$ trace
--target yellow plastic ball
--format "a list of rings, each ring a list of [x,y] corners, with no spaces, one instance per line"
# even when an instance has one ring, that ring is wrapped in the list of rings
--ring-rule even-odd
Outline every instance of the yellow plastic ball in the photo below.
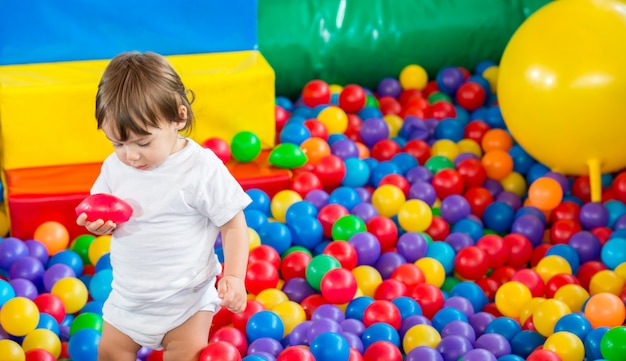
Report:
[[[615,295],[619,295],[623,288],[626,280],[611,270],[603,270],[598,272],[592,276],[590,281],[589,288],[590,295],[594,295],[600,293],[606,292],[611,293]]]
[[[288,301],[289,299],[286,294],[282,291],[278,289],[274,288],[269,288],[261,291],[257,294],[255,300],[262,304],[265,309],[271,309],[275,306],[284,302]]]
[[[306,321],[306,313],[301,305],[293,301],[287,300],[287,301],[280,303],[269,309],[277,315],[282,321],[284,325],[284,336],[290,334],[294,327],[303,322]]]
[[[414,264],[421,270],[424,275],[425,281],[427,283],[435,286],[439,288],[443,285],[446,277],[446,273],[444,268],[442,264],[437,260],[433,258],[429,257],[424,257],[415,261]]]
[[[425,88],[428,82],[428,75],[425,69],[419,65],[413,64],[404,67],[401,71],[399,77],[399,81],[403,89],[417,89],[421,90]]]
[[[384,120],[387,124],[389,128],[389,137],[396,137],[402,126],[404,122],[404,121],[400,116],[393,114],[388,114],[383,117]]]
[[[23,350],[20,345],[16,342],[12,340],[6,339],[2,339],[4,340],[0,340],[0,355],[2,355],[2,360],[9,361],[25,361],[25,354]]]
[[[408,232],[422,232],[429,228],[433,220],[432,210],[426,202],[418,199],[411,199],[401,205],[397,213],[398,222],[403,229]]]
[[[96,265],[98,260],[104,255],[110,252],[111,235],[103,235],[95,238],[91,243],[88,250],[88,257],[92,265]]]
[[[287,189],[288,190],[282,190],[277,193],[272,197],[270,205],[271,212],[273,217],[280,222],[285,223],[286,221],[285,217],[288,207],[297,202],[302,201],[302,196],[295,191]]]
[[[564,316],[571,313],[571,311],[568,306],[564,302],[553,299],[548,299],[536,306],[533,313],[533,320],[535,327],[539,333],[546,337],[551,336],[554,332],[554,326],[559,319]]]
[[[519,316],[520,323],[523,324],[526,322],[529,317],[531,317],[534,311],[537,306],[538,305],[545,301],[546,299],[542,297],[534,297],[529,301],[524,304],[520,309]]]
[[[251,250],[261,245],[261,242],[260,237],[257,231],[249,227],[248,228],[249,250]]]
[[[344,133],[348,126],[348,119],[347,115],[344,110],[337,106],[328,106],[321,111],[317,116],[317,120],[324,124],[329,134],[338,133]]]
[[[58,358],[61,352],[61,342],[58,336],[52,331],[48,329],[35,329],[27,334],[22,342],[22,347],[25,352],[35,349],[43,349],[49,352],[56,358]]]
[[[523,283],[515,281],[511,281],[503,284],[496,292],[495,301],[496,307],[502,315],[513,318],[516,318],[520,316],[520,312],[523,306],[532,300],[532,294],[529,288]]]
[[[406,201],[406,197],[403,191],[397,186],[390,184],[385,184],[375,189],[373,193],[372,192],[371,202],[381,216],[387,217],[391,217],[397,214],[400,209]]]
[[[458,145],[454,141],[447,139],[440,139],[435,142],[431,147],[431,156],[443,156],[447,158],[453,162],[460,152]]]
[[[499,83],[498,84],[500,69],[500,67],[496,65],[489,67],[483,71],[482,76],[489,82],[492,93],[496,94],[498,93],[498,89]]]
[[[572,312],[580,312],[585,302],[590,296],[587,290],[583,287],[579,285],[575,284],[567,284],[560,287],[555,293],[553,297],[555,299],[563,302],[568,305],[568,306]]]
[[[571,266],[568,261],[564,258],[560,256],[556,255],[551,255],[543,258],[537,263],[535,271],[541,276],[542,280],[546,283],[554,276],[558,274],[572,274]]]
[[[551,351],[557,354],[562,361],[583,361],[585,354],[585,350],[583,342],[578,336],[570,332],[565,331],[561,331],[553,334],[548,337],[543,345],[543,349]]]
[[[351,270],[352,273],[355,277],[357,284],[357,289],[361,291],[364,296],[373,297],[376,289],[382,282],[382,277],[378,270],[372,266],[366,265],[361,265],[356,267]]]
[[[437,330],[433,327],[429,325],[423,324],[418,324],[408,329],[404,336],[402,340],[402,344],[404,352],[408,353],[412,350],[417,347],[423,346],[427,346],[435,349],[441,340],[441,336]]]
[[[340,94],[344,87],[338,84],[330,84],[329,87],[329,92],[332,94]]]
[[[0,324],[7,333],[14,336],[24,336],[35,329],[39,321],[40,314],[37,305],[30,299],[23,297],[14,297],[5,302],[0,311]]]
[[[79,311],[86,305],[88,298],[88,292],[87,288],[83,282],[77,278],[67,277],[57,281],[53,286],[50,293],[58,297],[63,303],[68,314],[74,313]]]
[[[482,148],[479,143],[472,139],[467,138],[461,140],[457,142],[457,146],[460,153],[468,153],[473,154],[479,157],[481,157],[483,153]]]
[[[511,172],[510,174],[500,181],[504,191],[508,191],[514,193],[520,197],[523,197],[527,190],[527,185],[525,177],[519,173],[515,172]]]

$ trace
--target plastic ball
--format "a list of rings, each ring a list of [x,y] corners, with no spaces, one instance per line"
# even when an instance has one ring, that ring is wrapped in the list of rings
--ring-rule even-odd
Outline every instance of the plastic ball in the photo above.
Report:
[[[61,251],[66,249],[69,244],[69,233],[65,226],[58,222],[54,221],[49,221],[43,223],[36,227],[33,236],[34,239],[42,243],[46,246],[49,255],[51,256]]]
[[[210,149],[225,165],[230,159],[231,157],[231,150],[228,142],[221,138],[215,137],[211,137],[206,140],[202,143],[202,147]]]
[[[608,327],[615,327],[623,324],[626,317],[626,312],[624,302],[616,295],[609,293],[599,293],[590,297],[585,306],[584,313],[586,317],[594,328],[605,326]]]
[[[260,140],[257,135],[251,132],[247,131],[240,131],[234,135],[232,139],[230,144],[232,156],[238,161],[243,163],[250,162],[257,158],[260,154],[262,145]]]
[[[420,324],[412,327],[406,332],[402,341],[403,350],[407,353],[411,352],[415,348],[422,346],[427,346],[435,349],[441,340],[441,336],[434,327],[424,324]]]
[[[18,336],[24,336],[35,329],[39,321],[39,311],[36,304],[29,299],[22,297],[16,297],[6,301],[0,310],[0,323],[5,331],[11,335]]]
[[[463,278],[471,280],[477,280],[485,276],[490,266],[490,260],[488,254],[481,248],[475,246],[471,246],[463,249],[456,254],[454,266],[456,271]]]
[[[329,104],[331,97],[329,85],[323,80],[316,79],[310,81],[303,87],[301,96],[304,104],[310,107],[314,107],[320,105]]]
[[[355,276],[348,269],[342,268],[336,268],[328,271],[322,278],[320,284],[320,289],[321,293],[328,302],[335,304],[343,304],[349,302],[355,295],[357,291],[357,284]]]
[[[533,320],[535,327],[539,333],[546,337],[552,335],[554,331],[554,327],[557,321],[563,316],[572,313],[566,303],[553,299],[548,299],[537,305],[533,312]]]
[[[543,210],[551,210],[560,204],[563,196],[563,191],[559,183],[554,179],[546,177],[541,177],[533,182],[528,189],[528,197],[532,205]]]
[[[339,107],[335,106],[328,106],[320,112],[317,116],[317,120],[324,124],[329,134],[338,133],[340,134],[345,132],[348,126],[348,117],[345,111]]]
[[[508,317],[515,318],[519,317],[522,307],[531,300],[532,296],[530,289],[523,283],[515,281],[511,281],[504,284],[497,290],[495,300],[496,306],[499,312]]]
[[[382,209],[387,212],[380,212],[388,214],[388,216],[398,215],[398,222],[402,228],[404,230],[408,232],[423,232],[431,225],[433,216],[430,206],[424,201],[417,199],[409,199],[408,201],[404,201],[398,206],[403,197],[396,192],[394,200],[387,198],[378,202],[384,204],[379,206]],[[383,188],[389,186],[382,186],[377,191]],[[388,187],[393,187],[397,189],[397,187],[391,186]],[[386,188],[384,192],[388,192]]]
[[[0,342],[0,354],[8,361],[25,361],[25,356],[24,351],[20,345],[16,342],[12,340],[8,339],[2,339]]]

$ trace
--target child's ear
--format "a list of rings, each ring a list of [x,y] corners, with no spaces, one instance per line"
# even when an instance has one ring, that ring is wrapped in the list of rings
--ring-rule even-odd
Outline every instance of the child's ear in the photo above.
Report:
[[[184,120],[184,121],[188,120],[188,110],[186,106],[181,104],[178,108],[178,115],[180,120]]]

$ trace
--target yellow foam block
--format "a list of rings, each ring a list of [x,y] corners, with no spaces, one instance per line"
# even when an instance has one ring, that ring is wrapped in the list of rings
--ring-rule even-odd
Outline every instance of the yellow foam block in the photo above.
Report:
[[[101,161],[114,150],[97,126],[95,118],[95,96],[99,80],[109,60],[68,62],[0,66],[0,128],[2,140],[2,166],[5,170],[56,165],[91,163]],[[196,99],[193,105],[196,118],[195,130],[190,136],[200,143],[210,137],[220,137],[228,141],[239,131],[252,131],[259,137],[265,149],[271,148],[275,142],[274,93],[275,73],[259,51],[236,52],[169,56],[168,59],[180,74],[187,88],[194,91]]]

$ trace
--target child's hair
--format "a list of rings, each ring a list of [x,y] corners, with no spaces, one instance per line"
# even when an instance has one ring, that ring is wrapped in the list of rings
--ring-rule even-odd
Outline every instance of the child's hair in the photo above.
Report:
[[[159,122],[168,121],[173,122],[181,120],[179,114],[179,106],[184,105],[187,109],[187,120],[185,125],[181,130],[191,130],[194,117],[191,107],[193,100],[193,92],[186,89],[179,76],[165,58],[153,52],[142,53],[134,51],[122,53],[113,58],[107,66],[100,81],[96,98],[96,117],[99,129],[107,122],[113,122],[121,141],[127,141],[131,133],[142,136],[149,134],[148,127],[159,127]],[[189,92],[191,100],[186,96]]]

